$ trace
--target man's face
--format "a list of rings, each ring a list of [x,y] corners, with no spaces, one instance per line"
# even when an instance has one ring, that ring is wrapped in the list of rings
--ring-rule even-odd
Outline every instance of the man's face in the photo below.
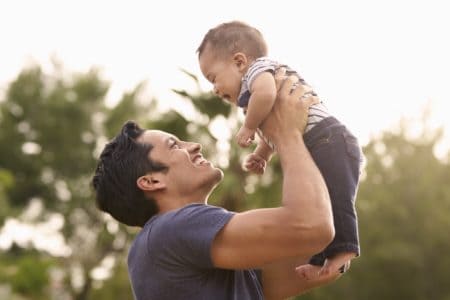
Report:
[[[164,174],[165,178],[166,188],[172,192],[185,196],[204,190],[209,193],[223,177],[223,172],[219,169],[214,167],[210,162],[203,158],[201,151],[201,145],[196,143],[181,141],[175,136],[165,132],[157,130],[147,130],[138,138],[138,142],[152,144],[154,147],[149,153],[152,160],[159,162],[167,166],[169,170]]]
[[[236,105],[241,86],[241,80],[243,75],[240,66],[238,66],[231,56],[228,58],[220,58],[212,52],[209,46],[207,46],[199,58],[200,69],[207,80],[213,84],[214,88],[214,93],[223,99]]]

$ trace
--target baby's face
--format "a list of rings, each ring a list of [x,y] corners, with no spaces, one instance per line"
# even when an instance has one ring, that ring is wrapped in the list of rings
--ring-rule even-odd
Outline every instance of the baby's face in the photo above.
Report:
[[[243,75],[241,68],[238,64],[235,63],[232,56],[228,58],[219,58],[206,48],[199,58],[200,69],[207,80],[213,84],[214,93],[223,99],[236,105],[241,86],[241,79]]]

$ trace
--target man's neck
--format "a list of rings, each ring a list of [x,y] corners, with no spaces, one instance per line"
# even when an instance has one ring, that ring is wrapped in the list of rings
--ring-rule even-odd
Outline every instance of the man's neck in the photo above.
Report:
[[[187,198],[178,196],[171,196],[170,198],[166,197],[161,198],[163,199],[157,200],[157,204],[159,208],[159,213],[163,214],[164,213],[174,210],[179,209],[187,205],[195,203],[206,204],[207,202],[207,197],[197,197]]]

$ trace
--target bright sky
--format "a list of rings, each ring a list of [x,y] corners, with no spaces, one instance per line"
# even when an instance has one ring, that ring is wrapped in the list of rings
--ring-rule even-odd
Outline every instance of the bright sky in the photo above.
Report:
[[[266,38],[271,56],[296,68],[315,89],[333,113],[347,124],[364,144],[370,136],[396,123],[402,117],[419,117],[425,105],[431,105],[434,126],[445,125],[450,129],[450,124],[446,124],[444,113],[449,111],[447,103],[450,99],[450,89],[447,82],[450,78],[450,42],[449,35],[450,21],[447,1],[426,0],[422,1],[349,1],[316,0],[304,1],[245,1],[240,0],[216,1],[53,1],[49,0],[31,1],[15,0],[0,2],[0,88],[4,88],[23,67],[33,61],[49,69],[51,56],[63,62],[70,71],[85,71],[94,66],[100,67],[105,77],[112,82],[109,101],[118,100],[122,92],[131,89],[144,80],[148,81],[149,95],[157,97],[167,108],[179,105],[176,95],[170,91],[171,88],[195,90],[195,84],[178,69],[183,68],[201,77],[195,52],[206,30],[222,22],[236,19],[244,21],[260,29]],[[212,88],[202,77],[201,86],[206,90]]]

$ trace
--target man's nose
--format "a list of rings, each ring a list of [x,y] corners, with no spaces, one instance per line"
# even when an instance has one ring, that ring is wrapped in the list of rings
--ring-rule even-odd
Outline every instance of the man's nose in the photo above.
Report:
[[[214,94],[219,95],[219,91],[215,85],[213,89]]]
[[[188,151],[191,152],[200,152],[202,148],[201,144],[192,142],[190,142],[188,146]]]

